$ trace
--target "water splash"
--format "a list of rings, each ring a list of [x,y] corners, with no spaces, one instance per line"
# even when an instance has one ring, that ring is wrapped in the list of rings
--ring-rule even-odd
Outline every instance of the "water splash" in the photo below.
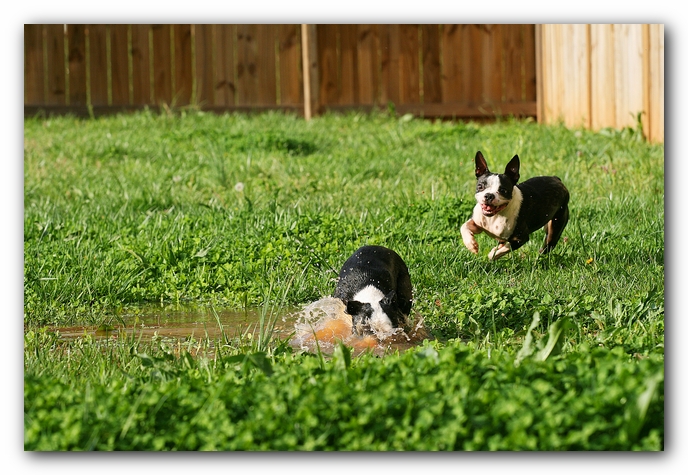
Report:
[[[423,318],[415,312],[412,323],[405,328],[396,328],[389,332],[377,331],[373,330],[367,334],[359,335],[352,332],[352,325],[351,316],[345,312],[345,306],[341,300],[333,297],[326,297],[306,305],[300,312],[295,313],[295,333],[291,340],[292,346],[303,351],[331,353],[337,343],[341,342],[351,347],[358,353],[370,350],[376,354],[381,355],[390,350],[405,350],[423,341],[432,337],[423,325]]]

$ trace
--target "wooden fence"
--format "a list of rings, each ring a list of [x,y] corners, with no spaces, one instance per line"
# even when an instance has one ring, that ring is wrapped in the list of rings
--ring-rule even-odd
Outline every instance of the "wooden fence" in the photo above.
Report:
[[[608,24],[584,25],[542,25],[537,27],[541,45],[541,70],[538,82],[541,89],[538,104],[538,119],[545,123],[563,121],[567,126],[591,128],[596,131],[603,127],[637,127],[639,118],[646,138],[654,142],[664,142],[664,27],[660,24]]]
[[[497,114],[536,115],[534,25],[310,25],[302,29],[302,25],[25,25],[25,112],[30,115],[38,110],[88,113],[89,108],[95,113],[147,106],[194,106],[212,110],[285,109],[303,113],[306,95],[315,115],[329,109],[386,107],[391,101],[398,112],[411,112],[426,116],[491,117]]]
[[[562,120],[568,125],[593,128],[635,126],[635,118],[640,112],[645,132],[650,139],[663,142],[663,26],[659,25],[360,25],[349,24],[307,25],[141,25],[56,25],[24,25],[24,92],[25,114],[70,112],[79,115],[97,114],[149,107],[193,107],[216,111],[281,109],[310,117],[331,110],[386,108],[392,103],[397,112],[429,117],[490,118],[501,115],[530,116],[547,123]]]

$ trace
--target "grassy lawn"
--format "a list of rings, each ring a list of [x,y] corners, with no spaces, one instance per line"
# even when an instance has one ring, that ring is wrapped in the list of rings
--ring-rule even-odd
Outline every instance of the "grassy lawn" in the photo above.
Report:
[[[459,122],[434,122],[382,114],[319,117],[310,122],[283,114],[217,115],[193,112],[171,115],[141,113],[90,120],[68,118],[24,120],[24,299],[25,449],[38,450],[662,450],[664,442],[664,146],[646,144],[636,130],[593,132],[512,120],[487,125]],[[402,354],[354,356],[342,345],[331,355],[296,353],[281,340],[260,343],[243,337],[226,339],[212,358],[190,357],[190,352],[159,341],[144,343],[133,338],[105,346],[89,339],[63,342],[45,326],[111,323],[122,310],[153,302],[209,305],[236,308],[272,305],[301,306],[332,293],[337,272],[346,258],[363,243],[393,247],[407,262],[414,288],[414,307],[436,339]],[[464,248],[458,229],[474,208],[473,156],[481,149],[492,171],[500,171],[514,154],[520,155],[522,180],[536,175],[559,175],[571,192],[571,218],[558,247],[546,257],[536,253],[545,235],[539,230],[524,247],[494,263],[486,258],[494,242],[479,234],[480,254],[476,257]]]

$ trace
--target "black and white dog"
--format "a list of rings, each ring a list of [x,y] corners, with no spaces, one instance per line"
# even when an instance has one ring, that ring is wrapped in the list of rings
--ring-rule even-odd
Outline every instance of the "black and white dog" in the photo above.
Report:
[[[412,307],[412,286],[408,269],[401,257],[393,250],[380,246],[363,246],[345,261],[341,269],[333,297],[341,299],[346,307],[346,313],[352,316],[352,332],[360,335],[368,333],[387,334],[404,325]]]
[[[500,243],[491,250],[488,256],[491,260],[500,258],[511,250],[516,250],[528,241],[531,233],[543,227],[546,233],[544,247],[540,249],[540,253],[547,253],[556,246],[569,219],[569,192],[560,179],[555,176],[542,176],[531,178],[518,185],[520,161],[516,154],[507,165],[504,174],[491,173],[481,152],[478,151],[475,158],[475,173],[477,180],[475,197],[477,201],[471,218],[461,226],[461,234],[465,245],[471,252],[478,254],[478,244],[473,236],[483,231]]]

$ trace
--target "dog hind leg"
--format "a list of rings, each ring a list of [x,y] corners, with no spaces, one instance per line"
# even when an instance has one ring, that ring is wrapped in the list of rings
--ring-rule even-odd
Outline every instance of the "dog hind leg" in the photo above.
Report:
[[[545,229],[546,234],[544,247],[539,252],[543,254],[547,253],[553,249],[557,244],[569,219],[569,213],[568,204],[564,204],[557,212],[554,216],[553,219],[546,224]]]

